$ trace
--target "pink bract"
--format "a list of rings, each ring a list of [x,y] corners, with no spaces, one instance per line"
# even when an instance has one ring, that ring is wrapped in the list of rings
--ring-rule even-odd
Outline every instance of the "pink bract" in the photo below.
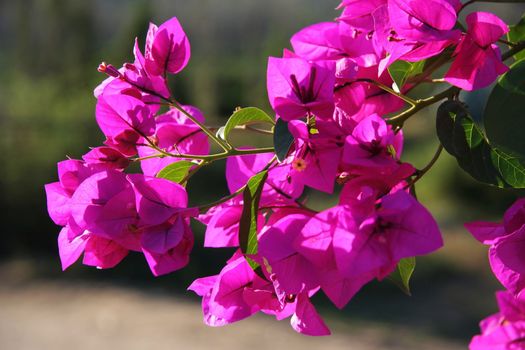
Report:
[[[500,312],[485,319],[480,323],[481,333],[473,338],[469,346],[469,350],[507,350],[514,349],[518,350],[523,348],[523,343],[525,336],[525,303],[523,297],[516,297],[510,293],[506,292],[497,292],[496,296],[500,310]]]
[[[190,57],[190,44],[188,39],[177,18],[173,18],[164,23],[159,27],[151,23],[147,35],[145,53],[145,68],[151,75],[158,76],[164,74],[164,72],[175,74],[180,72],[188,64]]]
[[[300,58],[278,58],[270,57],[268,62],[267,81],[268,94],[271,105],[280,118],[286,121],[304,118],[310,115],[326,119],[331,118],[334,110],[333,93],[333,89],[335,82],[335,63],[329,61],[312,63]]]
[[[499,38],[508,32],[509,28],[503,21],[493,14],[482,12],[477,12],[467,15],[468,31],[463,37],[461,42],[456,49],[456,57],[450,69],[445,76],[445,80],[449,83],[469,91],[480,89],[488,86],[495,81],[498,76],[508,71],[508,67],[502,62],[499,48],[495,44]]]
[[[479,222],[468,223],[464,225],[478,241],[490,246],[489,251],[489,259],[492,270],[500,282],[511,292],[515,294],[521,293],[525,287],[525,262],[522,256],[522,252],[525,247],[525,217],[524,213],[525,209],[525,199],[520,199],[513,204],[506,212],[502,223]]]
[[[179,110],[173,108],[156,118],[156,128],[153,137],[157,146],[166,152],[174,154],[204,155],[209,154],[210,147],[208,137],[203,133],[201,129]],[[167,166],[178,161],[182,160],[182,158],[170,157],[157,158],[144,159],[140,162],[143,173],[149,176],[155,176],[163,169]],[[158,154],[159,152],[147,145],[137,147],[139,156],[145,158]],[[198,109],[192,106],[182,106],[185,111],[201,122],[205,122],[203,115]]]

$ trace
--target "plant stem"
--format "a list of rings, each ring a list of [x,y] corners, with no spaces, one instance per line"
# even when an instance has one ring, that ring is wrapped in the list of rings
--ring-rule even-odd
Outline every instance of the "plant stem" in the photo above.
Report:
[[[518,43],[508,41],[508,40],[503,39],[499,39],[498,42],[506,45],[511,47],[515,47],[517,44]]]
[[[414,100],[415,103],[412,107],[397,115],[388,119],[389,124],[393,125],[395,127],[399,128],[403,126],[404,122],[419,111],[445,98],[454,96],[459,93],[462,89],[452,86],[444,91],[436,95],[426,99]],[[514,45],[511,49],[502,55],[502,60],[508,59],[525,49],[525,41],[520,41]],[[443,64],[447,61],[443,61],[436,65],[436,70],[438,66]],[[443,80],[438,80],[436,81],[440,82]],[[399,94],[395,94],[396,96]]]
[[[468,6],[478,1],[479,0],[471,0],[469,1],[462,5],[462,6],[458,12],[458,14],[462,11]]]
[[[434,72],[445,64],[450,61],[451,57],[446,54],[440,57],[439,57],[426,68],[425,71],[418,75],[413,78],[408,79],[407,83],[412,85],[404,92],[406,93],[410,92],[422,83],[426,81]]]
[[[416,106],[417,102],[413,99],[401,93],[396,91],[389,87],[377,81],[370,79],[359,79],[356,81],[368,82],[389,93],[396,96],[406,102],[412,106]]]
[[[452,86],[446,90],[434,96],[424,99],[420,99],[415,101],[415,105],[401,113],[388,119],[388,123],[393,126],[399,128],[403,126],[404,122],[419,111],[425,108],[446,98],[451,97],[459,93],[460,89],[454,86]]]
[[[233,147],[223,140],[218,137],[210,130],[193,116],[189,113],[177,102],[173,100],[172,99],[171,104],[171,105],[182,113],[189,119],[202,129],[203,132],[207,135],[225,151],[229,151],[229,150],[233,149]]]
[[[203,132],[207,135],[225,151],[232,149],[233,147],[223,140],[219,138],[210,130],[193,116],[184,109],[177,101],[170,97],[166,97],[154,91],[140,86],[124,77],[124,80],[133,86],[146,93],[157,97],[167,102],[169,106],[171,106],[177,109],[198,126],[202,129]]]
[[[180,154],[167,152],[159,148],[158,146],[150,144],[150,146],[160,153],[141,158],[134,160],[142,160],[156,158],[162,158],[167,157],[200,160],[208,162],[212,162],[230,157],[231,156],[251,155],[253,154],[270,153],[275,152],[275,149],[272,147],[259,148],[251,149],[244,150],[232,149],[228,151],[216,154],[210,155],[200,155]]]
[[[417,171],[416,174],[415,178],[412,179],[405,187],[405,188],[409,188],[413,186],[422,178],[423,178],[425,174],[429,172],[436,163],[440,157],[444,148],[441,143],[440,143],[433,157],[429,163],[422,169]]]
[[[520,41],[516,43],[515,44],[510,50],[509,50],[502,55],[502,60],[504,61],[512,57],[518,53],[525,49],[525,41]]]

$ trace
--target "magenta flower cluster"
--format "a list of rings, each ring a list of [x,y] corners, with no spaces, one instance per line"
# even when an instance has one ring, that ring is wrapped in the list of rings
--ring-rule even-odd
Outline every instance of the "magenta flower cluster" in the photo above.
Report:
[[[111,76],[94,90],[97,98],[96,117],[99,127],[106,137],[106,146],[94,148],[80,160],[66,160],[58,164],[59,182],[46,185],[49,213],[56,224],[64,227],[58,236],[59,250],[63,268],[70,267],[83,253],[83,263],[98,268],[110,268],[115,266],[131,251],[142,252],[155,276],[170,273],[187,265],[194,240],[189,224],[190,217],[198,215],[197,209],[187,209],[188,197],[184,187],[171,181],[155,177],[156,173],[166,165],[178,160],[154,158],[142,160],[143,174],[126,175],[124,171],[130,163],[130,158],[138,154],[145,157],[151,155],[151,148],[147,147],[147,140],[169,151],[175,147],[180,151],[206,155],[209,151],[208,140],[198,126],[176,109],[157,116],[160,100],[169,94],[165,73],[176,73],[183,69],[189,60],[190,50],[189,43],[177,19],[172,19],[159,27],[150,25],[144,56],[136,44],[134,50],[135,60],[133,64],[126,63],[120,70],[104,63],[98,69]],[[196,108],[184,107],[189,114],[202,121],[202,116]]]
[[[421,174],[412,165],[401,161],[404,138],[400,127],[389,122],[387,115],[402,110],[407,99],[389,88],[394,82],[387,68],[398,60],[417,62],[449,51],[454,60],[444,80],[462,89],[473,90],[487,86],[508,69],[502,62],[499,48],[494,44],[509,28],[493,14],[478,12],[467,15],[468,29],[464,32],[456,26],[461,5],[458,0],[346,0],[341,3],[342,14],[336,21],[309,26],[291,37],[293,51],[285,50],[282,58],[271,57],[268,62],[267,83],[269,100],[278,122],[283,123],[293,141],[278,160],[273,149],[237,148],[205,125],[203,114],[195,107],[181,105],[173,98],[168,85],[168,74],[178,74],[190,59],[190,43],[176,17],[159,26],[150,25],[143,54],[135,42],[134,61],[118,68],[102,62],[98,70],[110,76],[95,89],[97,122],[106,139],[104,146],[94,148],[80,160],[68,160],[58,163],[59,181],[46,185],[49,214],[56,224],[63,227],[58,239],[61,262],[64,270],[83,255],[83,264],[111,269],[131,251],[142,253],[154,275],[164,275],[187,265],[194,240],[189,224],[191,217],[206,225],[205,247],[239,248],[217,275],[196,279],[189,288],[201,297],[205,323],[211,326],[227,325],[263,311],[279,320],[290,317],[292,328],[300,333],[317,336],[331,333],[310,300],[317,293],[324,293],[336,307],[343,308],[363,286],[373,280],[381,280],[393,273],[401,260],[431,253],[443,246],[442,236],[432,215],[412,196],[413,184]],[[516,261],[508,259],[512,249],[519,249],[520,229],[510,217],[504,225],[472,226],[478,237],[491,244],[491,259],[504,284],[515,292],[523,286]],[[194,173],[211,162],[226,158],[226,178],[231,195],[207,207],[189,207],[185,185]],[[257,251],[245,254],[239,233],[249,205],[245,194],[249,180],[266,171],[252,222],[256,225]],[[339,193],[336,205],[318,212],[308,207],[303,195],[306,188],[331,194]],[[176,182],[162,177],[164,168],[183,163],[188,171]],[[129,162],[140,162],[142,174],[128,174]],[[210,140],[225,152],[211,155]],[[411,89],[410,83],[397,89]],[[513,217],[522,212],[515,208]]]
[[[525,199],[519,199],[507,210],[501,223],[483,222],[473,222],[465,225],[476,239],[489,247],[489,257],[490,265],[494,274],[507,291],[496,294],[500,312],[485,319],[480,323],[482,334],[473,338],[470,346],[470,350],[491,350],[522,349],[525,345],[525,260],[523,256],[525,249]]]

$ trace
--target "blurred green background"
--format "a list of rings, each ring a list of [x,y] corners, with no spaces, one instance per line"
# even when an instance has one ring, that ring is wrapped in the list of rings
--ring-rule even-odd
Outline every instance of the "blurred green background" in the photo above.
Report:
[[[232,250],[202,250],[202,227],[196,224],[197,244],[189,267],[170,276],[153,278],[141,256],[132,255],[112,271],[97,271],[78,264],[64,273],[60,272],[56,243],[58,229],[47,216],[43,184],[56,181],[56,162],[68,157],[77,158],[104,140],[95,123],[93,89],[104,77],[95,70],[102,60],[117,66],[132,59],[131,48],[136,35],[142,46],[149,21],[160,24],[172,16],[179,18],[192,44],[192,60],[184,72],[171,80],[174,93],[183,103],[198,106],[212,125],[222,124],[237,106],[257,106],[270,111],[266,96],[265,77],[267,56],[279,56],[291,36],[306,25],[335,18],[338,0],[244,0],[154,1],[124,0],[0,0],[0,201],[2,220],[0,242],[0,349],[61,349],[57,340],[48,339],[41,333],[52,334],[56,329],[42,330],[46,319],[81,312],[74,300],[97,303],[83,297],[88,294],[117,300],[128,293],[135,293],[128,312],[151,312],[132,309],[145,300],[158,299],[176,308],[176,302],[192,304],[191,318],[199,319],[198,299],[182,293],[195,277],[217,273]],[[338,312],[322,297],[318,298],[319,309],[335,327],[335,340],[307,342],[279,323],[279,330],[259,319],[244,322],[228,330],[212,330],[196,323],[194,331],[211,342],[219,338],[216,348],[235,340],[228,348],[241,348],[243,334],[253,334],[253,326],[265,334],[278,334],[288,347],[329,346],[362,349],[399,349],[465,348],[470,337],[478,331],[477,321],[496,310],[492,293],[500,287],[490,274],[485,249],[462,228],[462,223],[471,220],[498,220],[505,209],[524,192],[498,190],[477,184],[461,171],[450,156],[444,154],[435,168],[418,185],[418,197],[436,217],[445,235],[446,247],[432,256],[419,259],[413,282],[413,296],[408,298],[387,282],[373,283],[362,291],[343,312]],[[422,168],[431,157],[437,145],[434,129],[433,110],[412,118],[407,126],[405,159]],[[195,204],[214,199],[226,191],[222,163],[195,177],[189,189]],[[498,4],[469,7],[493,11],[512,23],[516,22],[525,9],[523,5]],[[141,341],[113,343],[101,333],[83,344],[103,348],[140,348]],[[170,333],[154,343],[160,348],[167,348],[179,339]],[[134,330],[117,327],[111,338],[129,339]],[[17,322],[41,344],[32,348],[31,338],[21,339]],[[53,301],[57,294],[66,293],[68,310],[59,311],[64,299]],[[312,199],[326,205],[331,199],[313,194]],[[167,318],[150,327],[169,327]],[[470,105],[479,106],[483,102],[469,97]],[[38,300],[49,308],[33,309]],[[176,314],[179,322],[187,316]],[[81,323],[86,319],[79,316],[76,320]],[[200,348],[199,342],[189,348]]]

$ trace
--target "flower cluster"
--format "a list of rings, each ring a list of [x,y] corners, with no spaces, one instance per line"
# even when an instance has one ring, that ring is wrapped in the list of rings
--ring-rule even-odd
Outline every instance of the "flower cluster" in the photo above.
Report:
[[[502,285],[508,289],[504,292],[498,292],[496,296],[501,313],[493,315],[482,321],[480,325],[482,334],[474,337],[470,345],[470,350],[522,349],[525,343],[525,290],[525,262],[523,256],[525,237],[525,199],[519,199],[506,211],[502,223],[482,222],[469,223],[465,225],[476,239],[489,246],[489,260],[493,272]]]
[[[470,350],[492,350],[523,349],[525,341],[525,301],[522,296],[518,297],[508,292],[498,292],[496,296],[500,311],[499,313],[492,315],[485,319],[480,324],[482,334],[474,337],[470,344]]]
[[[493,272],[502,285],[514,294],[519,295],[525,288],[525,261],[522,254],[525,248],[525,199],[520,199],[513,204],[506,212],[502,223],[482,222],[476,222],[465,224],[466,227],[476,239],[482,243],[490,246],[489,251],[489,260]]]
[[[290,316],[293,329],[306,335],[326,335],[330,332],[310,300],[317,292],[323,292],[337,308],[343,308],[364,285],[375,279],[381,280],[393,273],[402,259],[428,254],[442,247],[442,237],[433,216],[413,197],[414,183],[425,173],[402,161],[403,139],[401,128],[389,114],[401,112],[406,103],[416,104],[402,93],[425,80],[396,87],[388,68],[396,61],[418,62],[431,57],[454,61],[444,80],[469,91],[486,86],[507,70],[495,42],[509,29],[493,14],[475,12],[467,16],[468,29],[465,34],[456,25],[461,5],[458,0],[344,0],[341,4],[342,14],[336,21],[309,26],[291,37],[293,51],[285,50],[282,58],[271,57],[268,62],[267,77],[268,98],[276,116],[256,119],[270,121],[277,140],[275,149],[234,148],[225,135],[233,121],[216,133],[204,125],[205,120],[198,108],[182,105],[172,97],[167,74],[177,74],[187,65],[190,55],[189,41],[175,17],[160,26],[150,25],[143,54],[135,42],[133,63],[126,63],[119,69],[103,62],[98,69],[110,77],[95,89],[97,122],[106,138],[105,146],[93,149],[80,160],[67,160],[58,164],[59,182],[46,185],[50,217],[63,228],[58,241],[64,270],[84,254],[83,263],[101,268],[114,267],[130,251],[142,252],[155,276],[185,267],[194,239],[188,223],[191,217],[206,225],[205,247],[238,249],[217,275],[197,279],[189,288],[201,297],[205,323],[212,326],[223,326],[261,312],[283,319]],[[185,185],[196,171],[215,161],[226,158],[226,180],[231,194],[209,206],[189,208]],[[337,205],[320,211],[311,209],[305,199],[306,191],[319,191],[338,196]],[[140,162],[142,174],[127,174],[129,162]],[[210,140],[222,149],[222,153],[210,154]],[[182,172],[183,176],[170,179],[165,170]],[[252,188],[252,179],[264,174],[257,188]],[[279,137],[290,140],[284,147]],[[285,136],[277,136],[278,126]]]
[[[135,60],[134,64],[126,63],[119,71],[110,65],[101,64],[99,69],[111,76],[94,91],[97,98],[96,117],[99,126],[106,137],[105,146],[94,148],[80,160],[66,160],[58,164],[59,181],[46,185],[49,213],[56,224],[63,226],[58,239],[63,270],[71,265],[84,253],[83,263],[98,268],[110,268],[116,266],[130,251],[143,252],[154,276],[170,273],[187,265],[194,240],[189,224],[190,217],[198,215],[198,211],[187,208],[188,198],[185,188],[179,184],[155,176],[165,165],[175,162],[177,158],[158,158],[144,159],[141,163],[143,174],[124,174],[131,158],[136,155],[147,157],[158,153],[147,146],[148,141],[171,152],[176,145],[178,152],[191,152],[197,154],[206,154],[209,150],[208,140],[199,127],[180,111],[174,109],[158,116],[160,99],[169,95],[165,73],[178,73],[187,63],[190,55],[189,43],[177,20],[173,19],[158,28],[154,25],[150,26],[144,56],[136,45],[134,50]],[[191,117],[202,120],[202,116],[195,107],[183,107]]]

